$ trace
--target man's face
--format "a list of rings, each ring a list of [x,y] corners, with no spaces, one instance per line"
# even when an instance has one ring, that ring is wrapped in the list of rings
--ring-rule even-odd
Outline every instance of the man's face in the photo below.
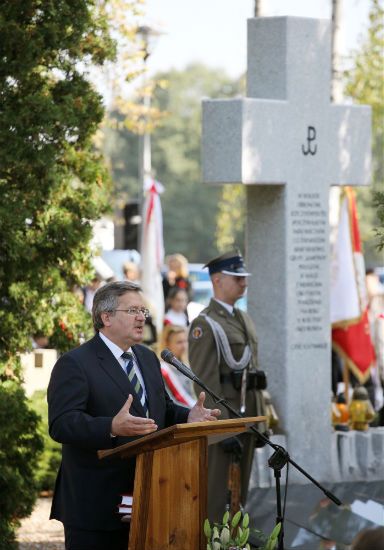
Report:
[[[119,297],[118,305],[115,312],[102,314],[104,325],[102,332],[122,349],[127,350],[130,346],[142,342],[143,336],[145,317],[141,311],[136,315],[128,314],[126,310],[131,307],[136,307],[141,308],[145,306],[139,292],[128,292]]]
[[[224,273],[217,273],[216,276],[215,295],[218,299],[223,301],[229,304],[234,305],[236,301],[244,295],[246,291],[247,287],[247,277],[223,274]]]

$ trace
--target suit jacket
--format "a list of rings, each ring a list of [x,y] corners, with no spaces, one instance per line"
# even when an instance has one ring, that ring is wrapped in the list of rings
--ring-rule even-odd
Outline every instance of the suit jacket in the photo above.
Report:
[[[52,438],[62,444],[62,461],[56,482],[50,518],[61,520],[63,524],[89,530],[110,530],[120,528],[122,523],[116,512],[122,493],[133,492],[135,459],[124,460],[113,458],[98,460],[97,450],[113,448],[137,438],[131,437],[110,437],[112,419],[125,403],[130,392],[134,397],[130,412],[136,416],[145,416],[142,407],[127,376],[109,349],[97,334],[93,339],[60,357],[53,369],[48,389],[49,432]],[[165,390],[158,359],[152,351],[141,345],[135,345],[133,349],[143,376],[147,395],[150,418],[154,419],[159,429],[187,421],[189,409],[176,405],[169,397]]]

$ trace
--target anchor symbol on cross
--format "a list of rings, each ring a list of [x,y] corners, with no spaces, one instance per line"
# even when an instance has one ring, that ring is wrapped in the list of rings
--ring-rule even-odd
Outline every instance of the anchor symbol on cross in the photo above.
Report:
[[[317,150],[317,144],[314,145],[313,150],[312,147],[312,143],[316,138],[316,130],[314,126],[308,126],[307,130],[307,146],[306,150],[303,144],[302,147],[302,151],[305,156],[309,154],[314,155],[316,154]]]

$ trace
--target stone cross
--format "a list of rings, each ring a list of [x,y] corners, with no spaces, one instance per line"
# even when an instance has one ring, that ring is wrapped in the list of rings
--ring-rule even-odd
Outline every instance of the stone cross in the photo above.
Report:
[[[330,103],[331,42],[329,21],[292,17],[248,19],[248,64],[247,97],[228,100],[208,100],[203,102],[203,180],[208,183],[241,183],[247,185],[247,238],[246,255],[249,269],[253,274],[249,281],[248,310],[255,322],[259,340],[259,366],[267,372],[269,388],[280,417],[282,428],[287,437],[287,449],[292,458],[319,480],[330,480],[331,438],[331,336],[329,295],[330,277],[328,211],[329,213],[329,185],[366,185],[370,178],[370,108],[365,106],[339,105]],[[306,483],[306,478],[291,469],[291,480]]]

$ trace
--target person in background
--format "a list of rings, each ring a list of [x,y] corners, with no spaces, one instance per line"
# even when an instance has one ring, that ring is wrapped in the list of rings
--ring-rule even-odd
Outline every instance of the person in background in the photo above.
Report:
[[[179,423],[216,420],[220,413],[218,409],[212,410],[204,408],[205,394],[201,392],[197,401],[191,409],[177,405],[167,394],[161,374],[160,364],[154,352],[141,345],[144,324],[148,311],[144,304],[140,287],[125,280],[106,284],[97,291],[94,297],[92,315],[96,335],[90,340],[60,357],[53,369],[47,392],[50,437],[62,444],[62,460],[55,487],[50,518],[64,523],[66,550],[126,550],[128,542],[129,524],[123,523],[116,512],[122,494],[132,494],[136,460],[107,459],[100,461],[97,454],[98,449],[111,449],[157,430]]]
[[[257,358],[258,346],[255,326],[249,315],[235,307],[235,302],[245,294],[247,286],[247,279],[251,274],[247,272],[240,252],[235,250],[214,259],[207,263],[212,284],[214,297],[209,304],[193,321],[189,330],[189,360],[191,369],[212,391],[228,400],[229,404],[245,416],[264,416],[266,411],[262,390],[266,388],[265,374],[257,369]],[[245,506],[255,446],[264,446],[263,442],[257,439],[257,434],[247,433],[229,439],[221,443],[209,446],[208,457],[208,516],[214,522],[220,521],[228,505],[232,508],[232,497],[228,498],[228,492],[225,480],[229,478],[235,462],[240,464],[241,480],[240,501]],[[229,412],[222,406],[222,415],[224,419],[229,418]],[[266,424],[258,424],[257,429],[262,432],[266,431]],[[209,395],[207,399],[212,405],[213,401]]]
[[[166,311],[164,317],[164,326],[169,324],[183,326],[188,326],[189,322],[187,313],[188,297],[187,292],[183,289],[177,287],[173,287],[169,292],[166,304]]]
[[[32,338],[32,348],[35,349],[41,349],[48,348],[49,346],[49,338],[43,333],[39,332],[35,334],[34,334]]]
[[[125,261],[123,265],[123,268],[124,280],[130,281],[139,284],[140,278],[140,271],[139,267],[136,263],[129,261]]]
[[[372,341],[375,349],[376,359],[376,364],[371,369],[372,388],[370,397],[375,409],[378,413],[378,421],[379,425],[383,425],[384,413],[384,323],[384,286],[381,284],[379,276],[371,267],[366,270],[366,283],[368,303],[368,316],[370,324],[370,329]]]
[[[168,295],[171,288],[175,287],[183,289],[187,292],[189,302],[192,298],[192,290],[191,283],[189,278],[188,263],[187,259],[182,254],[172,254],[166,258],[166,262],[168,270],[163,278],[163,282],[164,300],[167,300]]]
[[[161,370],[164,380],[166,389],[171,398],[179,404],[190,407],[196,402],[196,395],[193,386],[193,382],[181,373],[172,365],[160,359]],[[167,348],[175,355],[175,357],[185,364],[187,363],[188,339],[187,331],[185,327],[168,324],[163,330],[161,340],[159,344],[159,356],[161,351]]]
[[[365,529],[356,535],[353,541],[351,546],[351,550],[384,550],[384,527],[377,527],[375,528],[371,528]]]
[[[100,276],[95,275],[91,282],[83,288],[84,301],[83,303],[86,310],[90,313],[92,313],[92,309],[93,301],[95,294],[102,284],[102,280]]]

